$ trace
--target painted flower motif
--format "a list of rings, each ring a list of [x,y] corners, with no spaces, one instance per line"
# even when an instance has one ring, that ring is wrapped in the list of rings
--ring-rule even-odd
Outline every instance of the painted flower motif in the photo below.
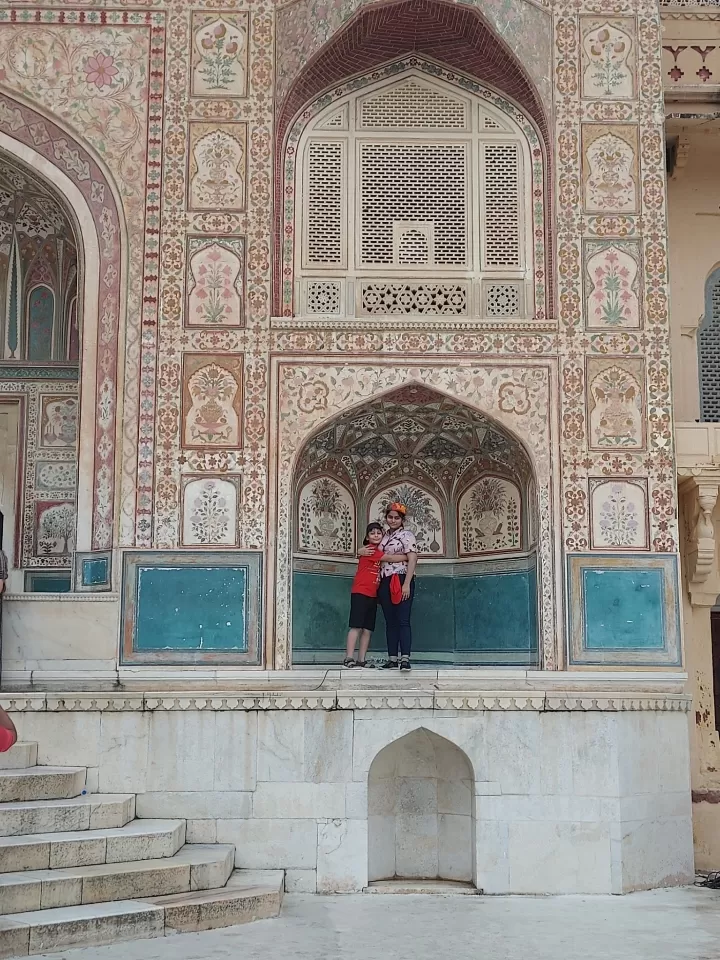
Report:
[[[518,415],[523,415],[529,411],[530,407],[530,400],[527,388],[523,383],[511,382],[502,385],[499,390],[499,406],[502,411],[508,413],[514,413]]]
[[[119,71],[115,65],[113,56],[98,52],[88,59],[84,65],[84,69],[86,76],[86,80],[89,85],[94,85],[99,89],[112,84]]]
[[[320,381],[312,381],[314,382],[305,383],[300,386],[298,404],[299,409],[305,413],[309,413],[316,410],[325,410],[327,406],[329,391],[327,386]]]

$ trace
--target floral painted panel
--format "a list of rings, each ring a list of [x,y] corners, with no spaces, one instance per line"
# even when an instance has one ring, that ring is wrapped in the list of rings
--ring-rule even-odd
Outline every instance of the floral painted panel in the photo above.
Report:
[[[76,397],[66,397],[42,396],[40,406],[39,448],[75,448],[77,442],[78,422],[78,401]]]
[[[188,208],[193,211],[211,211],[223,213],[244,210],[246,201],[247,125],[243,123],[214,123],[196,122],[190,124],[190,137],[188,181]]]
[[[647,495],[644,481],[633,482],[619,479],[607,480],[596,480],[590,480],[591,496],[591,535],[593,548],[634,549],[647,547],[647,525],[646,521]]]
[[[581,18],[582,47],[582,97],[590,99],[633,99],[635,87],[635,56],[634,21],[629,18],[603,20]]]
[[[638,203],[638,155],[637,128],[623,124],[604,125],[600,124],[584,124],[583,129],[583,177],[585,210],[590,213],[637,213]]]
[[[588,241],[584,245],[585,268],[585,291],[586,325],[592,328],[637,328],[641,326],[640,294],[640,245],[634,241],[616,241],[610,242]]]
[[[238,537],[237,511],[238,507],[238,489],[236,480],[202,477],[186,478],[183,494],[183,512],[182,543],[186,546],[236,546]]]
[[[403,503],[407,508],[405,526],[415,534],[419,554],[442,556],[446,554],[445,534],[442,508],[438,498],[413,483],[401,483],[381,491],[373,499],[368,512],[368,522],[377,521],[384,524],[385,509],[393,502]]]
[[[245,97],[247,93],[248,13],[234,13],[225,11],[217,13],[194,11],[192,17],[192,40],[191,95],[198,97]]]
[[[332,478],[320,476],[305,484],[299,494],[298,507],[297,549],[301,552],[312,554],[332,554],[355,555],[355,505],[352,496],[348,490]]]
[[[183,354],[182,414],[183,444],[186,448],[239,448],[242,443],[243,356],[200,354]]]
[[[603,359],[591,358],[588,362],[588,401],[590,428],[590,449],[622,448],[627,449],[641,449],[644,445],[643,410],[643,374],[642,361],[625,358]]]
[[[74,549],[76,517],[75,503],[71,501],[64,502],[39,501],[35,503],[36,530],[35,555],[39,557],[51,555],[55,557],[70,557]]]
[[[188,241],[187,264],[187,299],[185,319],[185,327],[239,327],[244,325],[245,238],[220,238],[190,237]]]
[[[476,555],[501,551],[516,551],[522,549],[521,496],[518,487],[507,479],[495,476],[485,476],[474,483],[462,494],[458,506],[458,556]]]
[[[77,463],[74,459],[70,461],[57,461],[37,460],[35,466],[35,490],[46,493],[55,491],[74,492],[76,487],[77,475]]]

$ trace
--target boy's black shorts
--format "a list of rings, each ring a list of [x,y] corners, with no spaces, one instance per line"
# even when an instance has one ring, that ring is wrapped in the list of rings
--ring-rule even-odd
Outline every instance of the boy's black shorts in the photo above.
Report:
[[[351,601],[349,621],[349,628],[367,630],[371,632],[374,630],[376,622],[377,604],[377,598],[367,596],[363,594],[353,592],[351,595]]]

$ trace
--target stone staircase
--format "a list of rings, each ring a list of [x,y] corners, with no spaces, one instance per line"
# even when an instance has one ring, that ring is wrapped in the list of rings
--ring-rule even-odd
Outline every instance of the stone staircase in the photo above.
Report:
[[[185,844],[185,820],[135,820],[135,795],[90,795],[85,792],[86,769],[37,766],[37,744],[19,743],[0,758],[0,958],[34,955],[81,945],[93,945],[223,927],[279,915],[285,881],[283,871],[233,870],[235,847],[221,844]]]

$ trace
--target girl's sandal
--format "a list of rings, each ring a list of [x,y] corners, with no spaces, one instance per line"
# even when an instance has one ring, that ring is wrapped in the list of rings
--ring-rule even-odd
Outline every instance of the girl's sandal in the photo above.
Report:
[[[357,661],[356,666],[362,668],[366,668],[370,669],[375,668],[375,662],[364,660],[366,661]]]
[[[343,662],[343,667],[352,668],[356,666],[362,664],[357,664],[353,658],[346,658]]]

